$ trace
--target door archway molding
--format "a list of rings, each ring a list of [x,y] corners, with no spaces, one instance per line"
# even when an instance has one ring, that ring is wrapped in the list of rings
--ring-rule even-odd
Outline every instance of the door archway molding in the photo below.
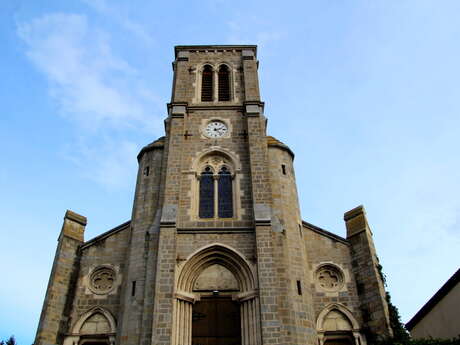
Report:
[[[174,295],[173,329],[172,340],[172,345],[191,345],[192,335],[192,312],[193,304],[200,299],[200,295],[193,292],[193,287],[200,274],[207,268],[215,264],[223,266],[233,274],[238,284],[239,292],[231,297],[240,303],[242,345],[261,345],[260,334],[259,305],[257,285],[254,272],[249,263],[242,254],[229,246],[218,243],[214,243],[201,248],[188,256],[186,260],[180,264],[176,278],[176,287]]]

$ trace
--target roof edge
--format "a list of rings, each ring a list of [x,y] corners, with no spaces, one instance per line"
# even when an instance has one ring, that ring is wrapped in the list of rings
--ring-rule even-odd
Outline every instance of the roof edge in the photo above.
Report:
[[[96,243],[109,237],[114,234],[126,229],[129,228],[130,224],[131,224],[131,220],[129,220],[125,222],[101,234],[84,243],[80,246],[80,249],[85,249],[90,246]]]
[[[292,160],[294,160],[295,156],[295,155],[291,149],[285,144],[274,137],[272,136],[266,136],[267,140],[267,146],[270,147],[276,147],[281,149],[285,151],[291,155]]]
[[[165,136],[163,136],[161,137],[149,144],[143,147],[138,154],[137,157],[138,162],[139,162],[143,155],[146,153],[155,149],[164,149],[164,146]]]
[[[349,245],[349,244],[348,240],[340,236],[326,230],[307,222],[302,220],[302,225],[310,230],[311,230],[319,234],[332,239],[336,241],[340,242],[344,244]]]
[[[257,57],[257,45],[176,45],[174,48],[176,59],[179,50],[209,50],[230,49],[246,49],[253,50],[254,52],[255,57]]]
[[[437,303],[441,301],[460,281],[460,269],[458,269],[447,281],[420,309],[405,325],[410,332],[416,325],[420,321],[437,305]]]

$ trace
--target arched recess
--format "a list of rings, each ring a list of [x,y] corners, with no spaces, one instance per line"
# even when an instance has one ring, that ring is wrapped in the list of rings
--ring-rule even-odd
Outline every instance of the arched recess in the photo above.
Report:
[[[217,75],[223,66],[225,68],[228,70],[228,74],[229,80],[228,79],[229,93],[229,98],[228,100],[232,102],[237,102],[239,101],[238,96],[236,92],[237,79],[236,78],[236,68],[234,68],[232,64],[228,61],[221,61],[216,67]]]
[[[241,333],[242,339],[242,345],[256,345],[261,344],[260,334],[259,305],[255,275],[250,265],[241,254],[232,248],[221,244],[212,244],[197,251],[189,256],[180,266],[176,278],[176,284],[174,304],[174,315],[172,345],[191,345],[192,335],[192,320],[193,304],[200,299],[200,295],[193,292],[193,287],[203,271],[213,265],[221,265],[233,274],[237,282],[239,291],[232,296],[232,300],[240,302]]]
[[[65,338],[64,345],[104,344],[115,345],[116,323],[115,319],[110,312],[103,308],[99,307],[95,307],[82,314],[72,328],[71,334]]]
[[[365,339],[361,334],[359,324],[351,311],[343,305],[338,303],[333,303],[326,306],[319,314],[317,320],[317,330],[319,345],[336,344],[342,344],[365,345]]]
[[[189,211],[192,219],[210,219],[212,220],[226,218],[237,219],[241,218],[240,181],[242,177],[241,170],[241,164],[237,155],[222,148],[218,147],[212,147],[201,152],[193,159],[191,169],[189,173],[191,180],[191,207]],[[214,199],[212,203],[215,206],[211,216],[201,217],[200,206],[201,198],[200,185],[202,176],[205,171],[211,173],[214,180],[214,188],[212,188],[214,195]],[[221,215],[219,205],[220,204],[219,193],[220,180],[222,176],[222,169],[226,169],[228,179],[231,184],[230,188],[231,192],[231,211],[226,215]]]
[[[205,66],[204,64],[201,74],[201,102],[212,102],[215,98],[214,99],[215,87],[215,80],[214,82],[215,77],[214,74],[215,74],[214,70],[212,66],[208,64],[206,64]]]
[[[217,87],[218,95],[218,101],[231,101],[233,93],[232,84],[233,86],[232,70],[230,66],[225,63],[221,63],[217,69],[218,80],[217,78],[218,84],[218,89]]]

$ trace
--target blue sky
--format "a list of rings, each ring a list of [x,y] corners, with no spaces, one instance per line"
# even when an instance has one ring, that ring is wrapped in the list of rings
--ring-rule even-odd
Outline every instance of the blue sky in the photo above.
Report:
[[[59,1],[5,0],[0,3],[0,93],[2,108],[0,119],[0,145],[2,152],[0,175],[2,221],[0,267],[3,277],[0,287],[0,339],[15,334],[20,344],[29,344],[33,341],[63,217],[67,208],[89,217],[86,240],[130,218],[136,171],[136,155],[140,148],[163,134],[163,121],[171,90],[173,46],[180,44],[258,44],[259,50],[261,91],[269,121],[269,133],[289,145],[296,154],[295,165],[303,219],[340,235],[345,235],[342,213],[360,204],[366,207],[379,256],[388,278],[389,291],[406,322],[459,267],[460,237],[460,165],[458,151],[460,138],[460,27],[458,23],[459,1],[359,1],[326,0],[320,1],[241,1],[205,0],[201,1],[87,0]]]

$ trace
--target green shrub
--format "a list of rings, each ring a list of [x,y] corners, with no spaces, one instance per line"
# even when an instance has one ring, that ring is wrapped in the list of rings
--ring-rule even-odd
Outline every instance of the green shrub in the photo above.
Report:
[[[11,336],[8,340],[4,341],[0,341],[0,345],[17,345],[16,341],[14,337],[15,336]]]

